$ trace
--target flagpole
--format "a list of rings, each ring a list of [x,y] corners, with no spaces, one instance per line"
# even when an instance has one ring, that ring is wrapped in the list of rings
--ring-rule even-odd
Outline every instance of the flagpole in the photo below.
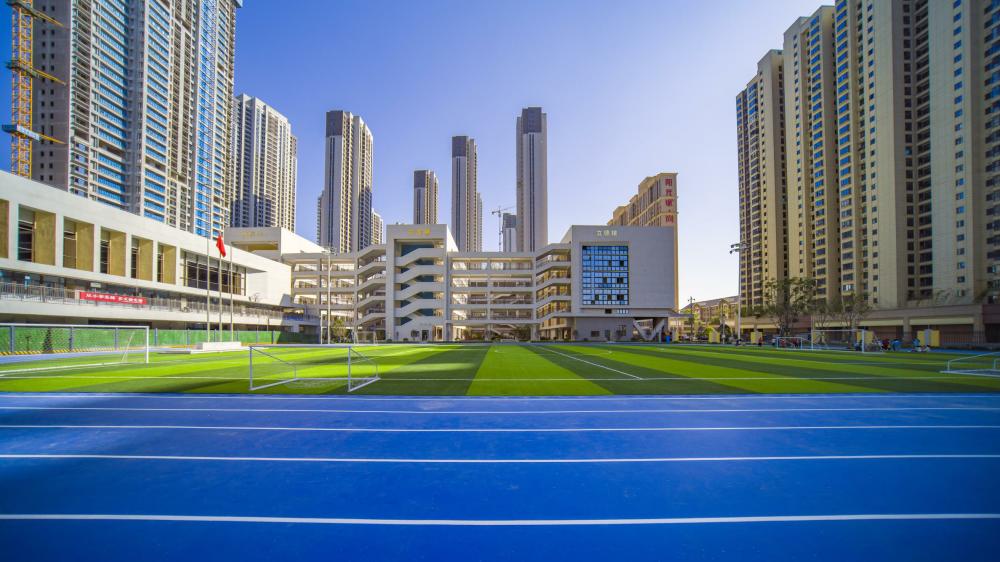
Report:
[[[218,260],[218,300],[219,304],[218,317],[218,334],[219,340],[221,342],[223,322],[223,308],[222,285],[222,278],[223,258],[221,254]],[[222,248],[224,248],[224,241],[222,244]]]
[[[234,248],[232,244],[230,244],[229,259],[229,278],[230,300],[230,336],[232,341],[234,337],[234,288],[233,265],[233,258]]]
[[[211,243],[211,237],[210,235],[206,237],[206,341],[211,341],[211,335],[210,331],[211,323],[211,313],[210,300],[211,296],[210,289]]]

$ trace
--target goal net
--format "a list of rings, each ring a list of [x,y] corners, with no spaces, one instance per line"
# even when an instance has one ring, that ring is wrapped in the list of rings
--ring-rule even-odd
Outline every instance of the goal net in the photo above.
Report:
[[[145,326],[39,324],[9,324],[0,324],[0,362],[0,373],[5,375],[22,372],[128,364],[144,364],[149,362],[149,328]]]
[[[945,374],[970,375],[1000,377],[1000,352],[992,352],[981,354],[957,358],[947,361],[945,369],[941,372]]]
[[[870,344],[872,343],[865,330],[855,329],[815,329],[809,334],[811,343],[813,349],[826,350],[869,351],[873,349]]]
[[[354,345],[377,345],[379,344],[376,331],[356,330],[352,332],[351,340]]]
[[[830,350],[867,352],[881,350],[880,346],[872,339],[872,333],[862,329],[816,329],[806,333],[798,334],[794,336],[777,336],[774,340],[776,347],[780,349],[807,350]]]
[[[799,336],[776,336],[774,339],[774,344],[777,349],[809,349],[809,339]]]
[[[352,392],[379,380],[378,366],[374,360],[353,345],[323,344],[312,344],[287,345],[249,346],[249,390],[258,390],[283,385],[293,388],[320,388],[330,390],[344,386],[348,392]]]

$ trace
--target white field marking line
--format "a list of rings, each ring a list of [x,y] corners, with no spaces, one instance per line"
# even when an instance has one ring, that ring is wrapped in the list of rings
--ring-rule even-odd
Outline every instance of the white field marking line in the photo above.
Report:
[[[952,376],[970,376],[981,377],[1000,378],[1000,374],[994,374],[979,372],[975,372],[968,370],[957,370],[953,371],[942,371]]]
[[[538,459],[465,459],[443,458],[392,458],[276,457],[211,456],[161,455],[65,454],[10,453],[0,455],[0,459],[21,460],[130,460],[183,461],[241,462],[335,463],[435,464],[591,464],[614,463],[677,463],[722,462],[791,461],[881,460],[957,460],[1000,459],[1000,454],[881,454],[859,455],[814,455],[702,457],[592,458]]]
[[[175,400],[200,399],[223,400],[294,400],[349,401],[354,400],[370,402],[387,401],[429,402],[433,403],[455,401],[480,402],[535,402],[548,401],[625,402],[645,400],[690,401],[773,400],[818,400],[823,401],[838,400],[871,399],[1000,399],[1000,393],[976,393],[972,392],[935,394],[931,393],[855,393],[749,394],[730,394],[719,396],[636,395],[584,396],[456,396],[447,395],[433,396],[328,396],[245,394],[200,394],[108,392],[77,392],[25,393],[0,390],[0,399],[135,399],[162,399]]]
[[[955,380],[957,376],[974,376],[972,375],[958,375],[952,374],[947,376],[939,375],[913,376],[868,376],[850,377],[842,376],[820,377],[688,377],[681,376],[675,377],[648,377],[642,378],[632,375],[628,375],[639,381],[657,381],[680,382],[715,381],[725,380],[746,381],[759,380],[793,382],[812,381],[869,380],[889,381],[894,380]],[[565,381],[578,381],[583,377],[575,378],[538,378],[534,377],[520,378],[485,377],[469,378],[422,378],[403,376],[381,379],[390,382],[431,381],[533,381],[542,382]],[[586,381],[616,381],[637,382],[626,379],[614,378],[587,378]]]
[[[835,426],[824,425],[808,426],[763,426],[675,427],[547,428],[415,428],[319,427],[219,426],[181,425],[114,425],[92,424],[0,424],[0,429],[69,429],[92,430],[198,430],[221,431],[262,431],[368,433],[556,433],[627,432],[688,432],[711,431],[786,431],[809,430],[927,430],[1000,429],[1000,425],[857,425]]]
[[[792,359],[798,361],[810,361],[813,363],[823,364],[828,363],[834,365],[860,365],[883,366],[891,367],[895,366],[900,367],[926,367],[935,368],[940,365],[936,362],[918,362],[914,363],[895,360],[896,361],[849,361],[845,362],[837,361],[813,361],[805,359]],[[658,348],[651,348],[664,353],[679,353],[668,349]],[[715,354],[725,354],[724,352],[716,351]]]
[[[987,376],[988,375],[960,374],[917,376],[876,376],[846,377],[842,376],[822,377],[650,377],[644,378],[592,363],[597,366],[624,374],[638,381],[664,381],[673,382],[724,381],[728,380],[741,381],[779,381],[788,382],[821,381],[876,380],[886,381],[897,380],[954,380],[961,377]],[[39,375],[5,376],[6,380],[27,379],[44,379],[149,380],[201,380],[246,381],[248,377],[182,376],[128,376],[110,375],[106,376],[62,375]],[[628,379],[614,378],[567,378],[538,378],[534,377],[520,378],[487,377],[469,378],[428,378],[401,376],[380,377],[381,382],[442,381],[531,381],[537,382],[578,381],[583,380],[600,382],[621,381],[628,381]],[[318,380],[334,380],[326,378],[314,377]],[[312,377],[302,377],[302,380],[308,380]],[[580,360],[586,363],[591,362]]]
[[[364,518],[240,516],[172,515],[150,514],[0,514],[0,520],[37,521],[146,521],[169,522],[258,523],[339,525],[426,526],[583,526],[634,525],[711,524],[814,522],[867,521],[967,520],[985,520],[1000,519],[1000,513],[904,513],[900,514],[857,514],[694,517],[610,519],[506,519],[498,520],[476,519],[386,519]]]
[[[613,350],[594,347],[588,348],[591,355],[595,354],[602,355],[613,355],[614,351]],[[551,348],[561,344],[549,344],[545,345],[539,345],[535,347],[548,351],[556,351]]]
[[[54,374],[52,375],[26,375],[4,376],[7,380],[22,379],[108,379],[137,380],[147,379],[152,380],[158,379],[169,380],[171,379],[184,380],[229,380],[245,381],[249,379],[246,376],[242,377],[234,377],[200,376],[196,375],[186,376],[169,376],[171,375],[157,376],[99,375],[62,375]]]
[[[372,414],[429,415],[540,415],[563,414],[644,414],[667,413],[689,414],[694,413],[750,413],[761,412],[765,413],[786,412],[878,412],[901,411],[1000,411],[1000,407],[983,407],[971,406],[949,407],[877,407],[835,408],[769,408],[717,409],[610,409],[544,410],[510,410],[506,411],[484,410],[388,410],[271,408],[230,408],[158,407],[38,406],[0,406],[0,410],[31,411],[104,411],[201,412],[276,413]]]
[[[643,380],[642,378],[623,371],[602,365],[561,352],[555,350],[547,347],[541,347],[547,352],[553,353],[565,357],[607,370],[619,373],[638,380]],[[586,380],[584,376],[579,378]]]

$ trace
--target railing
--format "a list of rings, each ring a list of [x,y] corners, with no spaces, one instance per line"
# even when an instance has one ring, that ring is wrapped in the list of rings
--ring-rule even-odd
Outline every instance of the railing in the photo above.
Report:
[[[146,297],[146,304],[135,304],[86,300],[77,298],[77,290],[41,285],[29,285],[13,283],[0,283],[0,300],[16,300],[30,302],[77,305],[81,306],[122,308],[136,310],[148,310],[187,313],[203,313],[207,310],[204,300],[198,297],[192,297],[188,299],[179,299],[155,297]],[[281,311],[239,303],[233,303],[233,313],[238,315],[280,320],[284,316]],[[224,294],[222,308],[225,313],[229,312],[229,304]],[[218,311],[218,303],[212,309],[213,313]],[[218,301],[217,295],[213,294],[211,299]]]

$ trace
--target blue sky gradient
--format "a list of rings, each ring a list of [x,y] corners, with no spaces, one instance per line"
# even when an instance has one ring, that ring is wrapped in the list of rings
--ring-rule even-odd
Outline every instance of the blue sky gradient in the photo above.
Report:
[[[734,96],[753,75],[757,62],[768,49],[780,47],[782,32],[799,16],[809,15],[821,4],[817,0],[631,1],[536,0],[532,1],[411,1],[247,0],[237,16],[236,92],[257,96],[288,117],[299,142],[297,233],[315,238],[316,200],[322,187],[324,111],[341,108],[363,116],[374,134],[374,202],[387,224],[412,220],[412,170],[434,168],[441,184],[439,222],[450,219],[450,136],[462,133],[476,137],[479,149],[479,186],[486,209],[515,204],[515,117],[523,106],[541,105],[549,116],[549,239],[556,242],[570,224],[604,224],[616,205],[626,202],[644,177],[663,171],[678,171],[681,298],[708,299],[737,292],[737,258],[727,253],[729,244],[738,240],[738,199]],[[488,215],[484,231],[486,249],[497,248],[497,218]],[[2,88],[0,102],[9,107],[9,88]],[[10,29],[3,25],[3,44],[10,48]],[[2,167],[9,170],[9,151],[2,151]]]

